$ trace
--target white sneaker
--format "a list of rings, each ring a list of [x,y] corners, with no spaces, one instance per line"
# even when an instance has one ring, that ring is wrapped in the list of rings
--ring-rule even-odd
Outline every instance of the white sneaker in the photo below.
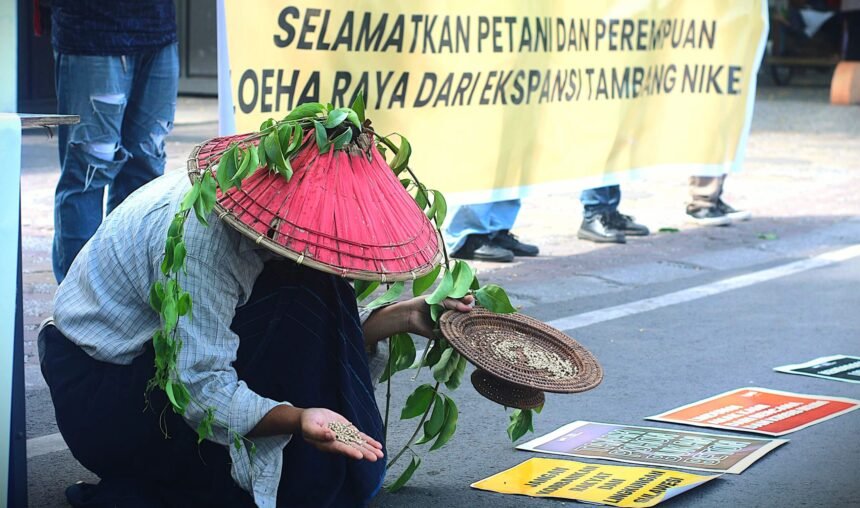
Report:
[[[750,220],[752,216],[751,212],[744,210],[737,210],[732,207],[721,200],[719,200],[716,206],[719,209],[733,222],[738,222]]]
[[[722,211],[717,205],[705,208],[687,208],[687,220],[691,223],[700,226],[712,227],[713,226],[728,226],[732,221],[727,214]]]

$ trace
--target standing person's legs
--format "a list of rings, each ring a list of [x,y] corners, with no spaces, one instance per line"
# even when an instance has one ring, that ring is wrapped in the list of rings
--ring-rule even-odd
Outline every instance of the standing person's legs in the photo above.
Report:
[[[58,138],[61,172],[55,193],[53,257],[53,270],[58,283],[62,281],[76,255],[100,225],[103,215],[104,188],[111,183],[128,159],[130,154],[121,144],[121,129],[131,83],[131,71],[120,56],[83,56],[58,53],[55,57],[55,70],[59,113],[79,115],[81,119],[79,124],[72,126],[61,126],[58,130]]]
[[[507,230],[511,229],[521,206],[521,201],[517,199],[480,204],[464,205],[456,210],[446,230],[446,240],[448,249],[452,256],[468,259],[502,262],[508,262],[513,260],[514,255],[510,250],[497,246],[492,243],[491,235],[501,230]]]
[[[110,187],[107,203],[108,214],[129,195],[141,186],[164,173],[165,161],[165,138],[172,129],[173,125],[178,87],[179,66],[177,45],[175,43],[156,50],[129,57],[134,69],[134,77],[122,127],[122,145],[130,152],[131,157],[116,176]]]
[[[706,226],[717,226],[726,225],[734,221],[743,221],[751,219],[751,213],[747,211],[734,209],[723,201],[722,197],[726,175],[718,176],[690,176],[689,183],[690,201],[687,207],[687,214],[690,221],[696,224]]]
[[[586,189],[580,193],[580,200],[583,206],[583,221],[577,233],[577,238],[600,243],[626,243],[624,232],[616,228],[611,219],[614,212],[616,212],[621,198],[621,192],[619,184]]]

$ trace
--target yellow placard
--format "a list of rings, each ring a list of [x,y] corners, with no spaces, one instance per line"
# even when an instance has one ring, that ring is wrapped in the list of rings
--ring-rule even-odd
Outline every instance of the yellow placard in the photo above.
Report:
[[[365,94],[372,124],[382,133],[401,132],[413,143],[413,164],[427,185],[448,192],[486,193],[494,189],[519,189],[644,168],[681,166],[699,174],[724,172],[739,163],[751,113],[756,73],[767,24],[764,0],[619,0],[600,2],[574,2],[503,0],[417,0],[409,3],[390,0],[278,0],[256,1],[224,0],[230,88],[235,131],[254,131],[267,117],[279,118],[300,102],[317,101],[349,106],[359,89]]]
[[[713,479],[720,475],[700,475],[691,473],[641,467],[594,464],[558,459],[532,458],[512,468],[473,484],[473,488],[508,494],[516,494],[537,497],[550,497],[623,507],[650,507]]]

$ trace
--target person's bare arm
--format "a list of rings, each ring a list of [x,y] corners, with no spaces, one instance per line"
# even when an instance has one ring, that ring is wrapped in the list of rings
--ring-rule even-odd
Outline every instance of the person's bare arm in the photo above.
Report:
[[[394,334],[403,332],[416,334],[432,339],[434,324],[430,316],[430,307],[425,301],[425,297],[417,297],[375,310],[365,322],[363,327],[366,344],[371,345]],[[474,300],[470,294],[461,299],[446,299],[441,303],[445,308],[465,312],[469,311]]]

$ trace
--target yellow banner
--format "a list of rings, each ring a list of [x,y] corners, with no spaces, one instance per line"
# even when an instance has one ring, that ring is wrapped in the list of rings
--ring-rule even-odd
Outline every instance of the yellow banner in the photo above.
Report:
[[[349,106],[359,90],[364,93],[373,124],[381,133],[401,132],[413,143],[413,165],[426,184],[441,191],[500,197],[516,194],[519,189],[638,169],[674,166],[696,174],[723,173],[739,164],[751,114],[757,68],[767,24],[764,0],[620,0],[600,2],[568,2],[504,0],[429,0],[405,2],[390,0],[287,0],[256,1],[224,0],[224,24],[229,65],[229,83],[233,125],[238,132],[255,130],[265,118],[279,118],[302,101],[317,101]]]
[[[623,507],[650,507],[713,479],[720,475],[703,475],[674,471],[641,467],[603,465],[556,459],[532,458],[512,468],[473,484],[474,488],[508,494],[517,494],[535,497],[550,497]]]

